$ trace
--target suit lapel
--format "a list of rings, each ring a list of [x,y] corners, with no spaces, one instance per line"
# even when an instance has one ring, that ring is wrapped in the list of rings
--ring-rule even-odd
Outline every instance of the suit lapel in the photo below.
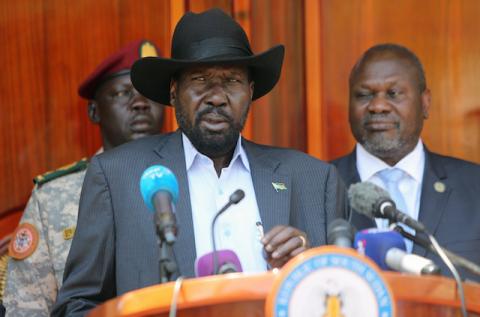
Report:
[[[194,266],[196,255],[195,241],[193,231],[193,224],[189,188],[181,132],[177,131],[169,137],[165,138],[165,142],[163,142],[153,149],[159,157],[158,161],[153,162],[156,164],[161,164],[171,169],[177,178],[179,186],[179,199],[177,203],[175,212],[177,221],[178,233],[177,240],[174,245],[173,249],[179,270],[180,274],[184,276],[194,276]]]
[[[422,187],[420,206],[419,219],[426,227],[429,232],[434,235],[438,227],[441,218],[446,209],[447,202],[451,192],[451,189],[448,185],[448,179],[444,169],[439,163],[438,165],[434,155],[427,150],[425,150],[425,168]],[[417,254],[426,255],[427,251],[415,244],[412,252]]]
[[[243,139],[241,140],[247,154],[251,170],[251,175],[259,211],[265,232],[267,232],[276,225],[289,225],[290,212],[291,184],[291,179],[290,175],[282,174],[277,171],[281,163],[270,156],[267,149],[250,142]]]
[[[359,174],[356,165],[356,153],[355,149],[346,157],[345,161],[339,164],[338,165],[339,172],[342,178],[345,180],[347,189],[353,184],[361,182]],[[375,228],[376,224],[374,220],[366,216],[352,210],[350,222],[354,225],[357,230],[361,230],[369,228]]]

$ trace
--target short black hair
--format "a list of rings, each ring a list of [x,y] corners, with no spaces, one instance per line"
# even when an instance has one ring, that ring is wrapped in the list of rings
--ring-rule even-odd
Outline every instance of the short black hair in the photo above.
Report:
[[[420,92],[424,92],[426,88],[426,81],[424,69],[422,64],[416,54],[406,47],[398,44],[390,43],[383,43],[371,47],[366,51],[363,54],[353,67],[350,73],[349,81],[350,87],[354,78],[357,74],[359,70],[362,65],[373,57],[379,54],[386,53],[391,53],[401,58],[408,60],[416,70],[419,87],[418,87]]]

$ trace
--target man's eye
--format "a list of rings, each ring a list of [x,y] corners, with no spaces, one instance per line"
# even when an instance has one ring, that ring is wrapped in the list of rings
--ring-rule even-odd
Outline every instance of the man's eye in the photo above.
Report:
[[[191,79],[193,79],[193,81],[200,82],[205,82],[206,80],[205,76],[195,76]]]
[[[120,91],[116,91],[110,95],[114,98],[119,98],[127,96],[131,95],[130,94],[130,90],[118,90]]]
[[[363,91],[359,91],[361,92],[356,92],[355,95],[356,98],[360,98],[360,99],[369,97],[373,94],[371,92]]]
[[[394,98],[399,96],[400,95],[400,91],[396,90],[389,90],[387,93],[389,97]]]

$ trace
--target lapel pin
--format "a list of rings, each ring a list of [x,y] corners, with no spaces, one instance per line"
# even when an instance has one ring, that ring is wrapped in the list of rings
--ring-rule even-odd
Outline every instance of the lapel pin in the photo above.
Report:
[[[283,190],[287,190],[287,188],[284,183],[274,182],[272,182],[272,185],[276,192],[283,191]]]
[[[438,181],[434,183],[434,188],[436,192],[442,193],[444,192],[446,188],[445,184],[439,181]]]

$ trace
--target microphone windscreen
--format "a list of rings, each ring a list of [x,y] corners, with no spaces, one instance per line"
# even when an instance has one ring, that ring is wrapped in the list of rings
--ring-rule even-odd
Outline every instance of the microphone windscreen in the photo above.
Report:
[[[179,188],[177,180],[174,174],[171,170],[166,167],[159,165],[153,165],[146,169],[143,173],[140,179],[140,189],[142,197],[149,210],[153,212],[155,211],[153,204],[153,198],[157,192],[162,191],[169,193],[174,204],[178,201],[179,192]]]
[[[387,191],[376,185],[370,182],[361,182],[359,183],[353,184],[349,187],[348,192],[348,196],[350,205],[354,210],[371,218],[375,217],[374,214],[378,203],[385,200],[390,200],[390,196]]]
[[[240,202],[245,196],[244,190],[238,189],[229,197],[231,203],[236,204]]]
[[[243,272],[242,267],[240,261],[238,257],[234,251],[225,249],[226,250],[218,250],[217,253],[218,264],[218,268],[227,267],[233,272]],[[214,275],[213,251],[196,259],[195,264],[195,276],[200,277]]]
[[[355,240],[354,245],[358,252],[367,256],[373,260],[382,270],[390,270],[386,262],[386,256],[388,251],[392,248],[400,249],[406,251],[405,243],[403,237],[398,232],[390,230],[385,230],[374,228],[360,231],[355,236]]]

